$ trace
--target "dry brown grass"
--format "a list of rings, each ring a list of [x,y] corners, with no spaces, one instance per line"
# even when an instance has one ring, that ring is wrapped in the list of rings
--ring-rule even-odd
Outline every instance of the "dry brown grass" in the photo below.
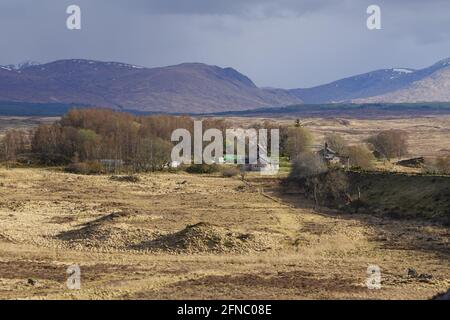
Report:
[[[0,139],[4,134],[4,132],[11,129],[26,130],[31,129],[36,127],[40,124],[48,124],[58,120],[58,117],[31,117],[9,116],[0,116]]]
[[[409,135],[410,154],[419,156],[432,157],[439,155],[450,154],[450,116],[429,116],[431,117],[411,118],[383,119],[335,119],[305,118],[301,119],[302,125],[311,130],[315,138],[315,143],[322,144],[325,134],[330,133],[335,133],[343,136],[350,144],[359,144],[364,141],[370,136],[383,130],[398,129],[406,131]],[[266,120],[277,123],[289,125],[294,125],[295,118],[270,119],[254,118],[234,118],[230,120],[240,126],[251,126],[252,123]]]
[[[387,299],[426,299],[450,287],[449,229],[437,225],[385,220],[369,216],[351,216],[325,210],[314,211],[298,194],[282,194],[275,180],[249,175],[251,187],[236,178],[224,178],[218,175],[158,174],[140,175],[137,183],[112,181],[106,176],[80,176],[40,169],[0,169],[0,298],[55,299],[154,299],[158,298],[189,299],[223,298],[244,299],[346,299],[350,298]],[[379,264],[383,273],[383,289],[373,291],[365,288],[366,270],[369,264]],[[65,286],[67,265],[79,264],[82,272],[82,290],[69,291]],[[415,268],[418,272],[432,274],[433,278],[426,282],[407,276],[407,268]],[[199,224],[202,229],[186,233],[186,226]],[[38,282],[33,286],[26,283],[29,278]]]

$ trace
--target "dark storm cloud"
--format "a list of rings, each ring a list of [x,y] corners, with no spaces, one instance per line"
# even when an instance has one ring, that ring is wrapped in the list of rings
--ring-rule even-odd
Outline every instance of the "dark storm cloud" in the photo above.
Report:
[[[224,1],[206,0],[175,0],[169,1],[147,0],[135,0],[133,9],[143,10],[150,14],[185,14],[214,15],[222,15],[251,16],[256,12],[262,12],[265,16],[278,15],[284,12],[289,12],[297,14],[301,14],[320,9],[324,7],[336,5],[338,1],[320,0],[305,0],[301,1],[295,0],[280,0],[276,1],[264,0],[228,0]],[[111,1],[117,5],[123,5],[122,1]]]
[[[354,7],[363,2],[370,4],[388,4],[393,7],[413,6],[427,2],[429,6],[448,4],[448,0],[433,0],[429,1],[419,0],[388,0],[375,1],[353,0],[251,0],[225,0],[221,1],[213,0],[171,0],[167,1],[157,0],[134,0],[131,7],[128,2],[113,0],[100,0],[106,3],[116,5],[133,10],[138,10],[146,12],[150,14],[204,14],[247,16],[255,11],[261,10],[268,16],[277,15],[281,12],[290,12],[297,15],[320,11],[326,9],[334,9],[337,7]]]
[[[1,0],[0,5],[0,31],[1,47],[0,64],[16,63],[25,60],[49,61],[66,58],[84,58],[121,61],[152,67],[194,61],[233,67],[251,77],[258,85],[286,87],[295,87],[315,85],[346,76],[386,67],[423,67],[450,54],[450,20],[448,16],[450,1],[446,0],[276,0],[43,0]],[[66,7],[72,3],[82,6],[82,31],[68,31],[65,27]],[[366,7],[371,4],[379,4],[382,9],[382,31],[368,31],[366,27]]]

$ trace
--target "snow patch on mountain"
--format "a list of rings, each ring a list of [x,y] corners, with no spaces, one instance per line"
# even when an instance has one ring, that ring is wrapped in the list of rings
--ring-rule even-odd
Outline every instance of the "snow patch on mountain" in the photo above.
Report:
[[[393,71],[395,72],[407,74],[412,73],[415,71],[411,69],[399,68],[394,68]]]
[[[12,71],[17,71],[19,72],[29,67],[31,67],[41,65],[41,63],[33,61],[25,61],[17,64],[13,64],[1,67],[2,69],[6,69]]]
[[[141,69],[145,69],[144,67],[135,65],[128,64],[115,62],[108,62],[105,64],[124,68]]]

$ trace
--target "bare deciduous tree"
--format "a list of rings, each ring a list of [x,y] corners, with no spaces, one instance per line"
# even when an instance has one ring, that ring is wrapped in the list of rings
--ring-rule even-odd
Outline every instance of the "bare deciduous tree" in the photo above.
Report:
[[[300,154],[305,153],[309,151],[313,141],[313,137],[309,130],[303,127],[292,127],[288,129],[287,144],[287,151],[289,156],[291,160],[295,160]]]
[[[153,171],[162,169],[169,163],[172,144],[170,140],[173,130],[183,128],[193,131],[193,120],[188,117],[162,116],[153,116],[137,117],[129,114],[100,109],[83,109],[71,111],[62,118],[60,122],[52,125],[42,125],[38,127],[34,134],[32,145],[33,152],[46,164],[67,164],[76,158],[78,163],[88,162],[95,163],[100,161],[111,163],[116,167],[116,163],[125,164],[127,169],[138,171]],[[220,128],[224,127],[223,120],[208,119],[204,123],[204,127],[216,126]]]
[[[292,164],[291,177],[296,178],[303,178],[312,177],[318,175],[327,171],[327,167],[326,165],[320,156],[314,153],[310,152],[306,152],[298,155],[296,159],[294,160]]]
[[[392,129],[390,130],[383,131],[369,138],[368,141],[379,156],[385,158],[389,160],[393,158],[399,158],[408,154],[408,145],[407,140],[408,136],[406,132],[402,130]]]
[[[17,162],[17,156],[22,153],[26,152],[29,146],[29,140],[28,135],[25,131],[19,130],[10,130],[6,132],[6,133],[1,143],[2,157],[8,167],[12,163]]]
[[[325,134],[325,141],[331,149],[335,151],[339,154],[342,155],[346,154],[347,149],[348,145],[347,141],[340,135],[338,134],[333,133],[329,134]]]
[[[373,163],[374,157],[372,153],[366,146],[362,145],[358,145],[354,146],[349,146],[346,150],[346,151],[345,155],[348,157],[350,166],[358,168],[365,170],[368,170],[373,168]]]

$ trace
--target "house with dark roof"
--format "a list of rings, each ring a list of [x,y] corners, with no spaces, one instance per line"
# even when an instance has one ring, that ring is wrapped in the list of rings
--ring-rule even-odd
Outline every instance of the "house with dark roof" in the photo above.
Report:
[[[326,164],[330,165],[334,165],[341,164],[342,160],[343,160],[341,156],[335,151],[330,148],[329,149],[328,143],[325,143],[325,145],[323,149],[321,149],[317,152],[319,156],[323,159]]]

